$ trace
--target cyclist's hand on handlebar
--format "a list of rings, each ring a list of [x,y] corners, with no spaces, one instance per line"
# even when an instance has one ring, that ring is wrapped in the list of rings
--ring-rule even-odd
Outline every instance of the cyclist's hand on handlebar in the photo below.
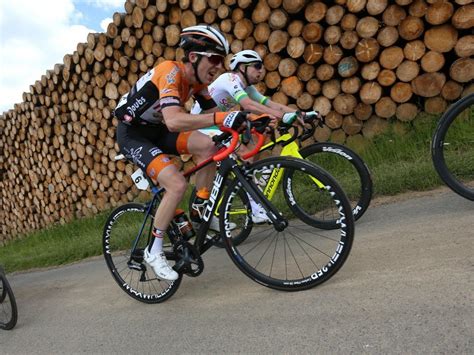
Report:
[[[214,123],[217,125],[222,126],[233,129],[238,132],[245,130],[247,121],[247,112],[239,111],[233,111],[229,112],[216,112],[214,115]]]
[[[265,114],[259,115],[249,113],[247,117],[247,119],[251,122],[251,126],[257,129],[258,132],[264,133],[262,132],[268,133],[272,131],[277,125],[277,118],[272,115]]]
[[[303,120],[306,122],[310,122],[314,120],[318,120],[318,125],[321,126],[323,125],[324,121],[323,117],[321,115],[318,111],[309,111],[303,113]]]
[[[297,111],[295,112],[287,112],[283,114],[281,121],[283,124],[288,126],[293,124],[293,123],[298,117],[299,112]]]

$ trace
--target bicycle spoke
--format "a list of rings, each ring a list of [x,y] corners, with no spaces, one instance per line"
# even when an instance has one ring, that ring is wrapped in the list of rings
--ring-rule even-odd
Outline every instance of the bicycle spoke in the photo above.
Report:
[[[257,162],[249,167],[249,176],[259,177],[252,169],[258,172],[278,167],[279,171],[283,172],[283,179],[275,173],[271,175],[273,190],[267,185],[264,193],[272,196],[271,204],[278,211],[276,215],[281,216],[289,224],[279,232],[272,223],[266,227],[254,226],[246,240],[240,244],[233,244],[231,239],[226,239],[226,248],[234,263],[251,278],[269,287],[285,290],[309,288],[321,283],[333,276],[346,260],[351,247],[353,235],[353,217],[349,202],[336,182],[324,171],[306,162],[289,158],[269,158]],[[224,213],[224,218],[231,218],[234,202],[239,203],[238,196],[242,188],[236,182],[227,189],[224,205],[227,209]],[[301,182],[314,178],[326,187],[323,189],[313,188]],[[343,223],[339,222],[342,218],[347,218]],[[329,216],[330,220],[325,220]]]
[[[297,266],[299,271],[300,271],[301,277],[304,277],[304,275],[300,267],[292,250],[290,245],[285,236],[285,241],[288,246],[288,248],[292,256],[294,261]],[[287,267],[286,269],[286,275],[287,273]],[[285,254],[285,258],[286,260],[286,256]]]

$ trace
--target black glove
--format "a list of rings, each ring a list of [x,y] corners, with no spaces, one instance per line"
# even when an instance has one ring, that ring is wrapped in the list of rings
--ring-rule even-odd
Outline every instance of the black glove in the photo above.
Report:
[[[251,127],[255,128],[258,132],[262,133],[265,131],[269,124],[270,120],[270,116],[266,114],[257,115],[255,114],[250,114],[252,113],[248,114],[247,119],[250,121]]]
[[[246,125],[247,119],[247,113],[240,111],[232,111],[227,113],[219,112],[215,114],[214,118],[215,124],[223,126],[235,130],[239,132],[244,130]]]

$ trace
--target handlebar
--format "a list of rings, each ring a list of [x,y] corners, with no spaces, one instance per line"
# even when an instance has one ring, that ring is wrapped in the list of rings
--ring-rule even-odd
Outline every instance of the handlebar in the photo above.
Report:
[[[301,136],[299,137],[299,141],[301,142],[313,136],[314,133],[316,128],[314,121],[309,121],[311,122],[305,122],[311,124],[311,128],[308,128],[304,127]]]
[[[265,140],[265,136],[259,132],[254,128],[253,128],[251,132],[257,136],[258,140],[253,150],[249,152],[246,154],[242,155],[242,159],[247,159],[258,153],[263,145]]]
[[[279,126],[278,128],[280,132],[280,134],[284,134],[289,133],[289,131],[290,127],[293,131],[291,134],[291,138],[287,140],[284,141],[285,144],[283,145],[286,145],[294,141],[295,141],[299,134],[299,128],[296,126],[291,125],[289,126],[283,125],[285,126]]]
[[[223,126],[219,129],[226,133],[224,133],[217,136],[213,137],[213,141],[216,142],[221,142],[225,140],[230,136],[232,136],[230,143],[228,147],[224,148],[216,154],[213,158],[214,161],[220,161],[224,159],[232,153],[235,149],[239,140],[239,134],[235,131],[229,128]]]
[[[220,150],[213,158],[214,161],[222,161],[232,153],[235,149],[239,141],[239,136],[238,132],[229,128],[223,126],[219,128],[225,133],[213,137],[213,142],[222,142],[232,136],[229,146]],[[257,136],[258,140],[256,145],[254,149],[243,156],[241,158],[246,159],[258,153],[265,140],[265,136],[253,128],[251,132]]]

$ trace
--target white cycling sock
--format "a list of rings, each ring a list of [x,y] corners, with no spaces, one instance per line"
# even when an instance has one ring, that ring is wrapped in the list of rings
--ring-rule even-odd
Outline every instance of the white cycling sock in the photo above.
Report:
[[[163,249],[163,239],[165,232],[165,231],[154,227],[152,233],[153,238],[152,239],[150,243],[149,249],[149,253],[153,255],[155,255],[161,253]]]

